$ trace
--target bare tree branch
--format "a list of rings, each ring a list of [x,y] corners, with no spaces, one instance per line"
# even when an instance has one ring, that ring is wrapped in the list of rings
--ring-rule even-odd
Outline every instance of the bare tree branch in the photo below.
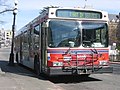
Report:
[[[1,11],[0,14],[10,11],[13,11],[15,9],[8,9]]]
[[[12,11],[12,9],[9,9],[10,7],[7,2],[9,0],[0,0],[0,14],[3,14],[5,12]],[[7,3],[7,4],[6,5],[6,3]]]
[[[11,4],[10,6],[7,1],[9,0],[0,0],[0,15],[6,12],[13,11],[11,8]],[[3,25],[7,23],[6,21],[2,20],[2,18],[0,18],[0,25]]]

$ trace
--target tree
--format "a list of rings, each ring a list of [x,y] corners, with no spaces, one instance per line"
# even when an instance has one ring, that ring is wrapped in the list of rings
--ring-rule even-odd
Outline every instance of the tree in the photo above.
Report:
[[[8,0],[0,0],[0,15],[3,15],[5,12],[12,11],[12,10],[8,2]],[[2,21],[0,17],[0,24],[2,25],[6,23],[7,22],[3,20]]]
[[[119,18],[118,16],[119,22],[117,28],[117,49],[119,49],[120,51],[120,12],[119,14]]]
[[[116,38],[117,33],[117,29],[118,23],[112,22],[110,22],[109,25],[109,44],[112,45],[113,43],[117,43],[117,36]]]
[[[9,0],[0,0],[0,14],[2,14],[9,11],[12,11],[12,9],[10,9],[10,5],[8,5],[7,1]]]

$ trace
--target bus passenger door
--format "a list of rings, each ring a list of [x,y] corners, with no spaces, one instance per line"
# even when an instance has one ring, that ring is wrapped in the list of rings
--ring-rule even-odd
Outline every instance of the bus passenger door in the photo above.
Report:
[[[20,36],[20,63],[22,63],[22,54],[23,56],[22,52],[22,48],[23,40],[23,36]]]
[[[41,31],[41,57],[42,69],[45,70],[45,66],[47,66],[46,59],[47,61],[46,56],[47,53],[46,52],[47,49],[46,44],[46,37],[47,39],[46,34],[46,28],[44,27],[42,27],[43,23],[42,22],[41,28],[42,28]]]
[[[28,33],[26,31],[23,36],[23,41],[21,49],[22,47],[22,64],[27,66],[30,67],[30,63],[28,63],[29,61],[29,50],[28,37]]]

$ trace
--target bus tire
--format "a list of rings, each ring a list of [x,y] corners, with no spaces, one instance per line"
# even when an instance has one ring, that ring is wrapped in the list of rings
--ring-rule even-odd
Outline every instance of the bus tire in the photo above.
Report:
[[[35,55],[34,60],[34,70],[37,75],[40,75],[40,65],[39,56],[37,55]]]

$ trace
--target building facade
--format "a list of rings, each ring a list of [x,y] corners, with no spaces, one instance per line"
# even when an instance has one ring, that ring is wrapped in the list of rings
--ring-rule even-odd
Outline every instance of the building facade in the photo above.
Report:
[[[10,46],[11,45],[12,35],[12,31],[10,30],[4,30],[4,29],[3,27],[0,31],[0,46]]]
[[[116,43],[118,46],[119,40],[118,41],[119,28],[119,19],[116,14],[109,14],[109,44],[112,45],[114,44],[112,43]]]

